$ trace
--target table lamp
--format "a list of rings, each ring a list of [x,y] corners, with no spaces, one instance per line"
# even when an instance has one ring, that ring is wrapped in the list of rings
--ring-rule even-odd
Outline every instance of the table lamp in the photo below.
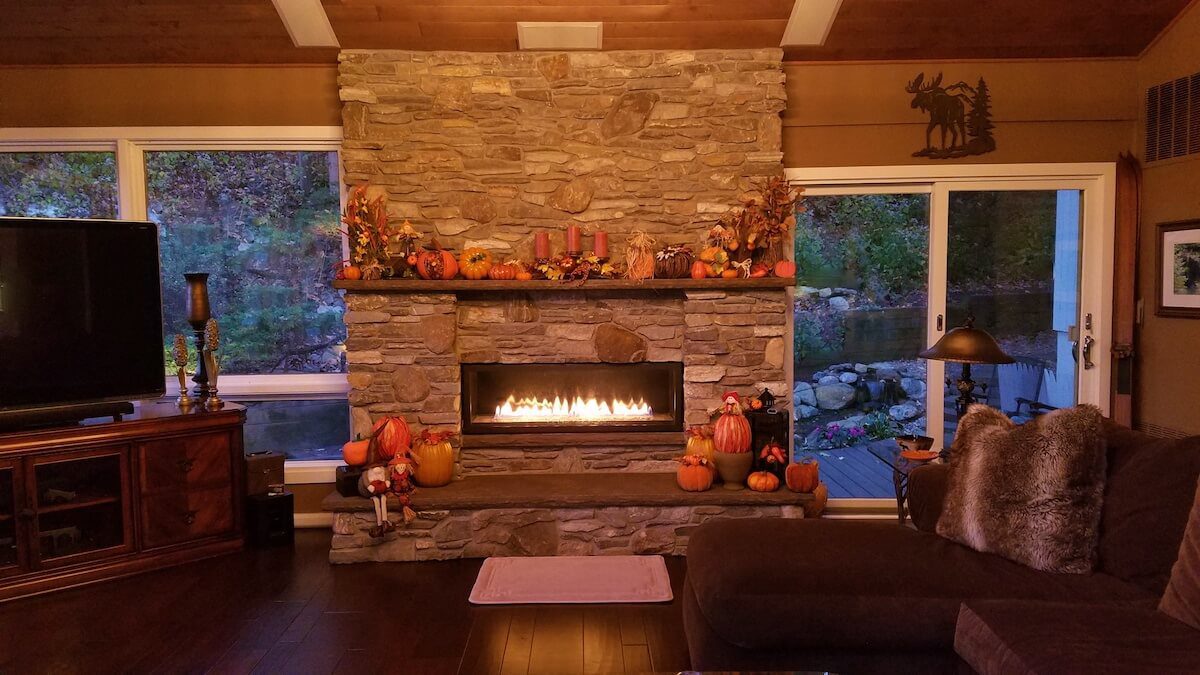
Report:
[[[954,384],[959,393],[956,403],[956,410],[959,418],[965,415],[967,408],[977,400],[975,393],[977,385],[971,378],[971,365],[976,364],[1012,364],[1015,360],[1003,351],[992,336],[985,331],[974,327],[974,316],[968,316],[963,326],[954,328],[941,337],[932,347],[920,352],[919,357],[926,359],[962,364],[962,373],[956,384],[947,377],[947,384]],[[981,386],[986,396],[986,385]]]

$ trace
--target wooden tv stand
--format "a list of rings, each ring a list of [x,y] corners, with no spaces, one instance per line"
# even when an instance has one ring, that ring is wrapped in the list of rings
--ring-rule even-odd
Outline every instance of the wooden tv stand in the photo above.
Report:
[[[0,434],[0,601],[136,573],[239,550],[243,545],[243,407],[228,402],[221,411],[181,411],[172,403],[145,402],[121,421],[89,420],[77,425]]]

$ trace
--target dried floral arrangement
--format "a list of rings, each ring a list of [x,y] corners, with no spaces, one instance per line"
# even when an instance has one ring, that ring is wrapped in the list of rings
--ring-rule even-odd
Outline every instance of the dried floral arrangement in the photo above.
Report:
[[[389,227],[386,206],[386,196],[368,197],[368,185],[360,185],[351,189],[342,218],[342,223],[346,228],[344,232],[350,243],[350,263],[360,268],[362,279],[378,279],[391,272],[387,265],[390,257],[389,244],[393,234]]]
[[[612,279],[620,277],[622,273],[619,266],[606,259],[602,259],[593,253],[581,256],[573,256],[565,254],[548,260],[536,265],[534,269],[540,277],[549,280],[581,283],[589,279]]]
[[[754,276],[751,266],[760,264],[769,269],[784,258],[783,244],[788,234],[796,224],[796,214],[804,209],[800,201],[801,191],[792,187],[783,177],[771,177],[754,192],[743,197],[741,206],[727,211],[709,231],[707,242],[709,246],[724,250],[745,276]]]

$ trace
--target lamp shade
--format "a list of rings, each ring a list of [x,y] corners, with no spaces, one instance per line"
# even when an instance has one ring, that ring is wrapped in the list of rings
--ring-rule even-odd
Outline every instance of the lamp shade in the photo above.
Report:
[[[990,334],[973,326],[973,318],[969,318],[964,326],[954,328],[948,332],[932,346],[918,354],[921,358],[959,363],[976,364],[1005,364],[1014,363],[1014,359],[1005,353]]]

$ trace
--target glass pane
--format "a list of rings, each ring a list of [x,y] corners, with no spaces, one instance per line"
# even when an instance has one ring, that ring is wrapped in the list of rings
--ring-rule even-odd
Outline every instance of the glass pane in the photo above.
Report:
[[[210,272],[209,285],[214,316],[220,321],[222,369],[225,374],[269,374],[343,372],[345,328],[342,321],[343,301],[330,285],[343,252],[338,232],[339,205],[337,154],[332,152],[146,152],[147,193],[150,218],[161,226],[163,294],[167,349],[174,333],[191,334],[185,315],[185,272]]]
[[[14,477],[14,471],[10,468],[0,468],[0,567],[15,565],[17,561],[15,526],[15,514],[16,514],[13,483]]]
[[[978,398],[1021,422],[1051,409],[1072,406],[1076,401],[1077,370],[1072,342],[1079,311],[1080,245],[1082,192],[1072,191],[1010,191],[954,192],[950,195],[947,288],[947,328],[961,325],[969,315],[975,317],[975,326],[989,332],[1017,363],[1006,365],[976,365],[970,370]],[[945,439],[948,448],[959,417],[957,391],[947,386],[945,400]],[[946,376],[955,380],[962,376],[962,365],[947,363]]]
[[[121,459],[119,455],[102,456],[41,464],[35,468],[39,543],[42,559],[53,558],[122,545],[124,541],[122,502]]]
[[[117,218],[117,184],[115,154],[108,152],[21,152],[17,153],[0,153],[0,216],[95,218]]]
[[[794,355],[796,430],[795,446],[798,457],[816,456],[832,497],[880,498],[893,496],[892,469],[869,452],[871,443],[894,445],[894,435],[925,433],[926,366],[915,355],[925,347],[926,334],[929,221],[929,195],[901,195],[808,196],[796,230],[797,289],[795,302]]]
[[[323,400],[237,401],[247,407],[247,421],[243,431],[246,452],[273,451],[284,453],[289,460],[341,460],[341,446],[349,439],[349,408],[345,400]]]

